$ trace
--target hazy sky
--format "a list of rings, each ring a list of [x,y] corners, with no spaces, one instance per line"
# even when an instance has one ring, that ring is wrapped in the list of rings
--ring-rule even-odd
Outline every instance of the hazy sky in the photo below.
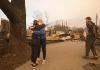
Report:
[[[95,16],[97,12],[99,17],[100,15],[100,0],[26,0],[26,4],[27,16],[27,23],[28,27],[30,24],[28,23],[32,23],[35,17],[36,18],[41,18],[45,19],[45,15],[47,15],[49,19],[49,22],[61,19],[65,19],[65,20],[67,19],[70,26],[76,26],[81,27],[86,25],[82,23],[86,22],[84,21],[84,17],[89,16],[91,16],[93,19],[95,23]],[[0,13],[0,17],[4,17],[1,12]],[[98,21],[99,23],[100,21],[100,16]]]

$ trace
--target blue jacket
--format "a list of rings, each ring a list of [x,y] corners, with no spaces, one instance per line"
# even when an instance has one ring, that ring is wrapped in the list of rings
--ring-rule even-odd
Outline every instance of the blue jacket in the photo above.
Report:
[[[40,39],[45,39],[46,38],[46,34],[44,28],[43,28],[39,30],[36,30],[32,33],[34,34],[38,36],[39,36]]]

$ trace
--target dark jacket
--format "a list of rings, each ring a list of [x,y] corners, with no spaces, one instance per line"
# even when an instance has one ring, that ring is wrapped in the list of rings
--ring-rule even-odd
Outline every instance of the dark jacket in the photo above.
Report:
[[[98,35],[97,30],[98,29],[97,26],[95,25],[96,24],[91,21],[87,22],[86,24],[88,32],[88,35],[95,37],[97,37],[97,33]]]

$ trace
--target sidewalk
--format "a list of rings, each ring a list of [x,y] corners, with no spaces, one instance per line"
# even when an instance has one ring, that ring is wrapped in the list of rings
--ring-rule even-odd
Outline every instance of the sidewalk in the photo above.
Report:
[[[68,41],[60,43],[52,44],[47,45],[47,63],[44,65],[42,65],[40,61],[39,66],[34,70],[93,70],[93,66],[91,67],[92,66],[88,66],[89,62],[94,62],[99,60],[93,60],[89,59],[89,60],[81,58],[84,56],[85,52],[85,44],[86,43],[77,41],[75,42]],[[15,69],[16,70],[33,70],[32,66],[30,64],[32,63],[29,61],[27,62],[23,65]]]

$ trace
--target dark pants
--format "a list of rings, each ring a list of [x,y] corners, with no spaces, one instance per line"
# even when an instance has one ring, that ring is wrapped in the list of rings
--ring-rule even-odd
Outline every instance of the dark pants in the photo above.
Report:
[[[43,57],[44,61],[46,58],[46,39],[40,39],[40,46],[38,52],[38,59],[40,56],[41,49],[42,47]]]
[[[90,49],[95,57],[97,55],[96,50],[94,45],[95,41],[95,37],[90,35],[91,36],[87,36],[86,43],[86,56],[89,56]]]
[[[35,46],[32,46],[32,49],[31,60],[35,65],[36,63],[38,53],[38,49],[37,45],[33,45]]]
[[[36,64],[36,61],[38,56],[38,52],[40,40],[36,35],[31,36],[33,37],[32,40],[32,46],[31,44],[32,49],[31,60],[32,62]]]

